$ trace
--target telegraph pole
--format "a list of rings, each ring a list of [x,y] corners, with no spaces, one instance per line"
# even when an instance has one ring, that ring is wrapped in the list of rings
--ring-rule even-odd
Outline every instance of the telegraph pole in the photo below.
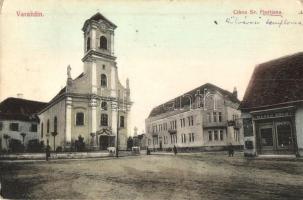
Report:
[[[118,159],[119,155],[119,143],[118,145],[119,139],[119,116],[120,104],[119,100],[120,102],[120,90],[118,90],[117,99],[117,128],[116,133],[117,131],[116,136],[116,156]]]

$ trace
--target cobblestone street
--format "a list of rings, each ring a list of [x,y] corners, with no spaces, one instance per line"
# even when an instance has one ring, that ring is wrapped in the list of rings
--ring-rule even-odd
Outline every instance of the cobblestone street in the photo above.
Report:
[[[303,162],[299,161],[267,160],[247,160],[239,153],[232,157],[228,157],[222,153],[199,153],[173,156],[168,155],[135,156],[131,157],[78,160],[58,160],[47,162],[43,161],[0,163],[0,169],[2,188],[2,197],[7,198],[19,198],[52,199],[62,198],[75,199],[303,199]]]

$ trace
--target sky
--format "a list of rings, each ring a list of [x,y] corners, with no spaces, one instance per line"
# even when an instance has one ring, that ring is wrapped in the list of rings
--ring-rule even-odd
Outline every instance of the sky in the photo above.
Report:
[[[131,112],[131,131],[136,125],[141,133],[145,128],[144,122],[152,108],[208,82],[230,91],[237,87],[239,99],[243,98],[244,93],[255,66],[260,63],[283,56],[302,51],[303,47],[303,25],[293,24],[272,25],[266,24],[267,20],[278,23],[282,20],[293,22],[303,22],[303,2],[298,0],[289,1],[279,0],[272,1],[226,0],[178,0],[153,0],[149,1],[137,0],[121,1],[85,0],[46,0],[42,1],[34,0],[4,0],[0,17],[0,100],[22,93],[25,99],[29,99],[48,102],[66,84],[66,66],[71,65],[73,79],[83,72],[83,33],[81,29],[85,20],[99,12],[119,27],[115,31],[115,53],[120,81],[125,85],[126,78],[130,78],[131,98],[134,103]],[[43,13],[43,17],[21,17],[17,15],[18,11],[24,12],[37,11]],[[280,16],[267,16],[260,10],[276,12],[280,11]],[[244,24],[240,22],[258,22],[254,24]],[[250,14],[250,10],[254,10],[257,14]]]

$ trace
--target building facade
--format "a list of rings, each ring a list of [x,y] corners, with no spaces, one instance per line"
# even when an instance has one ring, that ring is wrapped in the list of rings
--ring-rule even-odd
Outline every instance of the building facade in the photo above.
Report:
[[[258,65],[255,69],[245,93],[243,100],[240,107],[242,113],[245,141],[245,146],[244,151],[246,156],[255,156],[267,154],[279,154],[286,155],[290,154],[299,156],[303,156],[303,68],[303,52],[280,58]]]
[[[231,93],[214,85],[207,83],[174,99],[154,108],[147,119],[145,120],[147,144],[148,148],[154,149],[165,150],[170,149],[174,146],[181,150],[190,150],[194,149],[203,150],[220,150],[225,149],[228,145],[232,145],[236,147],[241,148],[243,144],[243,133],[239,118],[241,113],[238,109],[240,102],[237,98],[237,93],[236,89]]]
[[[84,55],[82,59],[85,71],[73,80],[70,73],[71,69],[69,65],[67,69],[67,81],[66,85],[48,104],[44,109],[39,112],[40,124],[40,139],[50,144],[52,148],[62,147],[64,149],[68,149],[73,148],[75,143],[79,137],[84,138],[85,145],[89,148],[105,150],[109,147],[114,146],[118,140],[119,148],[126,149],[127,131],[129,116],[129,112],[131,104],[130,95],[129,80],[127,79],[125,88],[120,82],[118,76],[118,70],[115,56],[114,55],[114,30],[118,27],[99,13],[97,13],[85,22],[82,30],[84,34]]]
[[[26,148],[30,140],[39,140],[39,135],[38,131],[39,127],[39,119],[36,114],[40,110],[48,104],[36,101],[21,99],[23,98],[13,98],[11,97],[6,99],[0,103],[0,150],[11,150],[8,145],[14,140],[19,141],[19,143],[24,145]]]

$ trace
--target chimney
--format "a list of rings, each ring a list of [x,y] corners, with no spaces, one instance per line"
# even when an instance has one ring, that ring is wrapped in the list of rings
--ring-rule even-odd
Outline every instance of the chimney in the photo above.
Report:
[[[23,94],[21,93],[17,93],[17,98],[23,99]]]
[[[237,88],[235,87],[234,86],[233,93],[232,92],[233,96],[237,98],[238,96]]]

